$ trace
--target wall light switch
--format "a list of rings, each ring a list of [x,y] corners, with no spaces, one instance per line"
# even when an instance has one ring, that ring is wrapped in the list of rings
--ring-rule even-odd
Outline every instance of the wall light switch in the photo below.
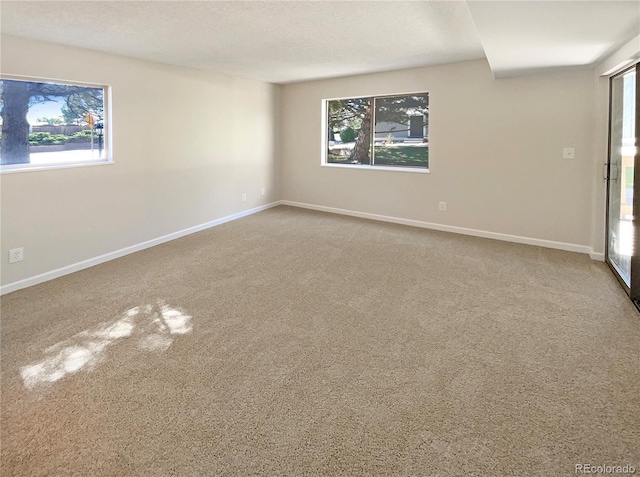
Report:
[[[574,159],[575,157],[575,148],[564,148],[563,151],[563,159]]]

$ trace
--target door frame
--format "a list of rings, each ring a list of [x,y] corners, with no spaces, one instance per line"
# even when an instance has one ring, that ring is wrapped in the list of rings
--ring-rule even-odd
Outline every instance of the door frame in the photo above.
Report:
[[[640,221],[636,220],[640,207],[640,61],[608,77],[609,92],[608,97],[608,118],[607,145],[608,143],[606,170],[605,240],[605,262],[632,301],[638,306],[640,305],[640,252],[640,237]],[[613,80],[633,70],[636,70],[635,95],[636,104],[635,109],[636,121],[635,121],[636,151],[634,158],[634,185],[633,212],[634,252],[631,258],[630,285],[626,283],[609,257],[610,222],[609,213],[611,186],[611,160],[612,138],[611,134],[613,107],[613,91],[612,84]],[[622,171],[617,171],[621,178]]]

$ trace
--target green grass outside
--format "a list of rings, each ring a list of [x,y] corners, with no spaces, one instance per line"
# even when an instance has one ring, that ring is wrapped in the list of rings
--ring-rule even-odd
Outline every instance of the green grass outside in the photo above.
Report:
[[[393,146],[389,147],[381,146],[375,146],[375,165],[410,167],[428,167],[428,147],[402,146]],[[327,159],[329,163],[347,163],[349,157],[332,154],[328,154]]]
[[[428,147],[396,146],[387,147],[383,146],[376,146],[374,158],[375,165],[385,165],[411,167],[428,167]]]
[[[327,162],[330,163],[342,164],[347,163],[348,159],[348,156],[339,155],[335,154],[328,153],[327,158]]]

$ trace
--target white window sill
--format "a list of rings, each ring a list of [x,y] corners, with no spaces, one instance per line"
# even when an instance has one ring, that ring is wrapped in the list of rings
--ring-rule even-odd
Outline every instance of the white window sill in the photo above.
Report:
[[[365,170],[385,171],[402,172],[416,173],[425,174],[429,174],[430,170],[425,168],[411,167],[382,166],[376,166],[353,164],[344,164],[322,163],[321,166],[326,167],[346,169]]]
[[[0,166],[0,174],[27,172],[72,168],[78,167],[99,166],[116,164],[113,160],[102,160],[100,161],[84,162],[60,164],[48,164],[38,165],[26,164],[6,165]]]

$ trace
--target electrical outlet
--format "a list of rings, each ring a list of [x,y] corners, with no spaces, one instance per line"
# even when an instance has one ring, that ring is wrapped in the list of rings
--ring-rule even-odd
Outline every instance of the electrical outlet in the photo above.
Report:
[[[439,202],[439,210],[442,211],[446,211],[447,209],[447,203],[445,202]]]
[[[563,151],[563,158],[566,159],[575,159],[575,148],[564,148]]]
[[[23,260],[24,256],[24,250],[21,246],[20,248],[12,249],[9,252],[9,263],[13,263],[18,262]]]
[[[263,187],[261,190],[261,194],[263,197],[266,193],[266,189]]]
[[[242,202],[246,202],[247,198],[247,194],[245,193],[243,193],[241,197]]]

